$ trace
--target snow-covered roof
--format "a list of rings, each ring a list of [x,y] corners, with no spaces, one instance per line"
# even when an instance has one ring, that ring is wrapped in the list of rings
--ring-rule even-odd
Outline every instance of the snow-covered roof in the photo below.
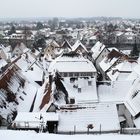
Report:
[[[116,36],[120,36],[124,34],[124,32],[118,31],[116,34]]]
[[[1,105],[1,100],[2,98],[2,102],[5,103],[7,109],[3,108],[5,107],[0,108],[1,115],[5,118],[7,116],[4,114],[11,114],[11,116],[13,112],[11,111],[30,111],[31,106],[33,102],[33,100],[37,91],[37,88],[40,86],[33,82],[31,84],[26,78],[26,77],[22,75],[21,71],[13,64],[1,75],[0,80],[0,103]],[[8,96],[7,94],[8,92]]]
[[[140,129],[140,117],[139,117],[135,119],[134,118],[134,123],[137,129]]]
[[[105,45],[98,41],[91,49],[92,53],[93,53],[92,56],[94,60],[98,57],[105,47]]]
[[[130,62],[127,60],[121,62],[120,63],[113,66],[107,73],[108,77],[113,81],[118,80],[124,80],[128,77],[133,70],[133,69],[137,64],[137,62]],[[124,75],[124,77],[125,79],[122,79],[123,73]]]
[[[131,51],[132,50],[120,50],[123,54],[128,55],[130,55]]]
[[[133,69],[132,73],[128,76],[127,80],[129,80],[133,81],[139,77],[140,77],[140,64],[139,64],[137,65],[133,68]]]
[[[85,104],[83,107],[83,105],[75,107],[75,109],[62,109],[58,112],[59,114],[60,119],[58,127],[58,132],[73,132],[75,127],[76,131],[77,132],[87,132],[87,128],[89,124],[93,125],[93,130],[91,128],[90,131],[101,131],[100,130],[100,126],[102,131],[119,130],[120,128],[119,122],[116,105],[115,104],[105,103],[99,104],[93,104],[86,106]]]
[[[107,57],[105,57],[99,64],[101,68],[104,72],[108,70],[118,59],[119,58],[114,58],[110,61],[109,62]]]
[[[61,46],[63,48],[69,47],[67,48],[72,49],[70,44],[66,39]]]
[[[74,62],[70,61],[72,62],[68,62],[64,61],[66,62],[59,62],[61,61],[57,62],[56,63],[51,70],[49,67],[49,72],[50,72],[55,69],[59,71],[60,72],[96,72],[96,70],[94,66],[92,65],[91,64],[91,63],[85,61],[81,62],[83,61],[79,62],[81,61]]]
[[[133,120],[135,121],[133,121],[137,129],[140,129],[140,117],[137,118]]]
[[[109,47],[111,48],[106,48],[111,52],[113,50],[120,51],[115,47]]]
[[[5,46],[1,45],[1,50],[3,54],[4,52],[4,57],[3,58],[7,60],[7,59],[11,58],[11,46],[3,47]]]
[[[23,30],[16,30],[16,33],[19,34],[23,34]]]
[[[58,43],[54,40],[51,42],[51,46],[52,44],[55,45],[56,47],[60,47]]]
[[[40,53],[41,52],[36,49],[33,50],[35,51],[31,51],[32,54],[36,56],[38,56]]]
[[[129,74],[126,80],[129,81],[133,81],[139,77],[139,76],[136,72],[132,71],[134,72],[131,72],[131,74]]]
[[[49,39],[50,40],[46,40],[46,43],[48,47],[49,45],[55,47],[59,48],[60,46],[59,45],[55,40]]]
[[[12,51],[11,50],[11,46],[6,46],[8,47],[4,47],[3,49],[5,53],[8,52]]]
[[[130,28],[125,29],[126,32],[132,32],[132,29]]]
[[[93,103],[98,101],[97,93],[96,84],[96,79],[94,78],[87,79],[81,78],[79,78],[73,82],[70,81],[70,78],[64,78],[64,79],[63,83],[67,91],[70,98],[74,98],[76,103]],[[81,88],[81,92],[79,94],[78,89],[79,88]],[[88,85],[88,82],[91,81],[91,85]]]
[[[20,59],[16,62],[16,65],[21,69],[23,73],[26,77],[30,77],[30,80],[37,81],[42,81],[43,73],[43,69],[39,67],[39,64],[38,66],[36,62],[37,60],[28,52],[24,54],[23,54]]]
[[[17,100],[19,104],[17,107],[17,111],[22,112],[29,112],[33,103],[33,101],[35,97],[39,86],[36,85],[29,82],[25,82],[24,88],[22,89],[21,87],[18,94],[16,97],[17,97]]]
[[[7,65],[7,63],[4,59],[0,59],[0,69],[3,67]]]
[[[97,38],[95,35],[93,36],[92,37],[91,35],[90,40],[96,40]]]
[[[109,81],[111,82],[107,81],[109,82],[105,82],[99,85],[98,87],[98,91],[99,101],[102,102],[110,102],[123,103],[125,100],[126,96],[129,91],[132,84],[132,82],[128,81]]]
[[[136,65],[134,68],[134,72],[136,72],[140,77],[140,64]]]
[[[36,99],[34,105],[34,110],[32,111],[36,112],[40,111],[40,107],[44,94],[45,96],[46,90],[46,86],[48,83],[48,78],[46,78],[42,86],[40,88],[39,87],[36,95]],[[46,110],[45,111],[49,108],[46,109],[45,107]],[[47,107],[48,107],[48,106],[47,105]]]
[[[22,52],[25,52],[29,50],[25,45],[24,43],[19,43],[14,47],[17,48],[15,47],[19,48]]]
[[[108,55],[108,56],[105,57],[99,64],[101,68],[104,72],[108,70],[117,60],[123,56],[123,54],[120,54],[122,53],[116,51],[116,50],[113,49]]]
[[[72,57],[66,56],[62,57],[64,56],[60,57],[55,60],[51,63],[49,68],[48,71],[51,72],[54,70],[58,70],[60,72],[96,72],[96,70],[94,66],[89,60],[84,58],[85,57],[80,56]]]
[[[44,121],[44,122],[51,121],[59,121],[59,117],[57,113],[49,112],[50,113],[44,112],[18,112],[17,116],[14,121],[14,122],[18,123],[23,122],[23,123],[26,122],[32,122],[30,123],[35,122],[36,122],[40,123],[41,119],[40,121],[40,116],[42,116]],[[21,123],[20,125],[22,125]],[[31,123],[30,125],[32,125]],[[25,124],[24,125],[25,127]]]
[[[23,72],[23,73],[26,77],[30,77],[30,80],[37,81],[42,81],[43,79],[43,69],[39,67],[35,62],[28,70]]]
[[[127,108],[130,112],[132,116],[136,116],[139,112],[140,114],[140,79],[138,78],[134,80],[132,84],[131,88],[128,93],[126,99],[125,104]]]
[[[76,51],[78,48],[82,48],[83,49],[87,52],[88,52],[86,48],[81,42],[80,40],[79,41],[78,39],[72,47],[72,51]]]

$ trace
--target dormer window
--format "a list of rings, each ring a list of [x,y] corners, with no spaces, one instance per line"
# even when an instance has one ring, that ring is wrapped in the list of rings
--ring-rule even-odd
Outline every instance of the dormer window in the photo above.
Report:
[[[70,104],[75,104],[75,98],[70,98]]]
[[[33,71],[33,67],[32,66],[30,70]]]
[[[91,86],[92,85],[92,81],[88,81],[88,86]]]
[[[81,93],[81,88],[78,87],[78,93]]]

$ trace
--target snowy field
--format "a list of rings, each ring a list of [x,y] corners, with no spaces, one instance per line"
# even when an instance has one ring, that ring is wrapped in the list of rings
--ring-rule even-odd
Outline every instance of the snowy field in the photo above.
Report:
[[[97,140],[113,140],[111,139],[116,140],[138,140],[140,139],[140,135],[126,135],[110,134],[94,135],[61,135],[42,133],[36,133],[33,131],[20,131],[4,130],[0,130],[0,139],[3,140],[47,140],[45,139],[50,140],[64,140],[62,139],[67,140],[92,140],[90,139]]]

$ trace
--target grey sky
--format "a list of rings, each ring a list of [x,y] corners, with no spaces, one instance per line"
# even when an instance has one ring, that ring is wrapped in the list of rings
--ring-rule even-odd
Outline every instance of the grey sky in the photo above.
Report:
[[[16,17],[65,17],[77,17],[106,16],[110,16],[129,17],[140,18],[140,0],[0,0],[0,18],[11,17],[15,18]]]

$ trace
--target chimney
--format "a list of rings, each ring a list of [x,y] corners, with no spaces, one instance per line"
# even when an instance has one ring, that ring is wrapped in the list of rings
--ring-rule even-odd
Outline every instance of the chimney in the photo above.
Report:
[[[75,98],[70,98],[70,104],[75,104]]]
[[[49,82],[51,85],[52,81],[52,75],[49,75]]]
[[[81,86],[78,85],[78,93],[81,93]]]

